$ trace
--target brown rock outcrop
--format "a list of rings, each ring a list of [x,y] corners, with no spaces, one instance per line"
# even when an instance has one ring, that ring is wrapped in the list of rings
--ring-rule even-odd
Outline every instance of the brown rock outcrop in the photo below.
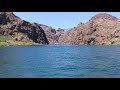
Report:
[[[13,38],[18,41],[32,41],[36,43],[44,44],[48,44],[48,41],[44,32],[42,28],[39,26],[35,24],[32,24],[28,22],[23,20],[16,16],[11,12],[1,12],[0,15],[0,34],[4,35],[5,36],[11,36],[11,38]]]
[[[120,20],[117,18],[111,15],[105,13],[99,14],[98,14],[90,19],[87,23],[81,23],[76,27],[75,27],[72,29],[66,32],[62,38],[61,37],[59,42],[63,44],[77,44],[92,45],[101,45],[106,44],[104,45],[108,44],[110,39],[115,38],[119,38],[120,36]]]
[[[41,24],[36,24],[38,25],[43,29],[46,35],[49,42],[49,44],[58,44],[59,43],[59,39],[64,32],[64,29],[58,28],[58,30],[56,30],[49,26]]]

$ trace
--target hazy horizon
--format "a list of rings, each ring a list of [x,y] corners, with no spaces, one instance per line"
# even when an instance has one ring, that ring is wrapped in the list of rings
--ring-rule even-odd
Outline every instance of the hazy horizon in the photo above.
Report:
[[[55,29],[61,28],[63,29],[67,29],[72,28],[78,25],[80,22],[85,23],[91,18],[97,14],[100,13],[107,13],[112,15],[118,18],[120,18],[120,13],[118,12],[14,12],[14,14],[24,20],[28,21],[32,23],[37,22],[35,23],[43,24],[49,26],[50,26]]]

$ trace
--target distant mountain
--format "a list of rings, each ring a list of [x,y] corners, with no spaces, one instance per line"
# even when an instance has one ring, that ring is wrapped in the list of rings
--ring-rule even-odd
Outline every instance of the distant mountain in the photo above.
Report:
[[[98,14],[93,17],[86,23],[81,23],[76,27],[75,27],[70,30],[66,32],[65,33],[63,37],[61,38],[60,39],[59,43],[66,44],[73,44],[82,45],[80,44],[85,45],[106,45],[110,44],[111,46],[111,44],[116,45],[120,44],[120,19],[117,18],[111,15],[104,13],[100,14]]]
[[[64,29],[59,28],[56,30],[54,29],[50,26],[45,25],[41,24],[38,24],[44,31],[46,35],[49,42],[49,44],[55,44],[59,43],[59,39],[61,36],[62,35],[63,35],[65,31],[64,30]]]

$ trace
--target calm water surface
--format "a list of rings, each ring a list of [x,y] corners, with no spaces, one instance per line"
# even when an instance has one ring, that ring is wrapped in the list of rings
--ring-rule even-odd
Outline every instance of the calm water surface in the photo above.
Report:
[[[14,46],[4,47],[0,47],[0,78],[101,78],[114,77],[112,78],[120,77],[120,46],[87,46],[69,45],[45,45],[41,46]]]

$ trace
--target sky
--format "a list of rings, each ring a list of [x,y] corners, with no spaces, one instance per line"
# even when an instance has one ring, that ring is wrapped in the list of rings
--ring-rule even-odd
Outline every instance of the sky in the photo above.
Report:
[[[35,22],[40,24],[44,24],[52,27],[55,29],[61,28],[66,29],[72,28],[76,26],[81,22],[85,23],[86,22],[95,15],[99,13],[107,13],[119,18],[120,18],[120,12],[14,12],[14,14],[24,20],[28,21],[32,23]]]

